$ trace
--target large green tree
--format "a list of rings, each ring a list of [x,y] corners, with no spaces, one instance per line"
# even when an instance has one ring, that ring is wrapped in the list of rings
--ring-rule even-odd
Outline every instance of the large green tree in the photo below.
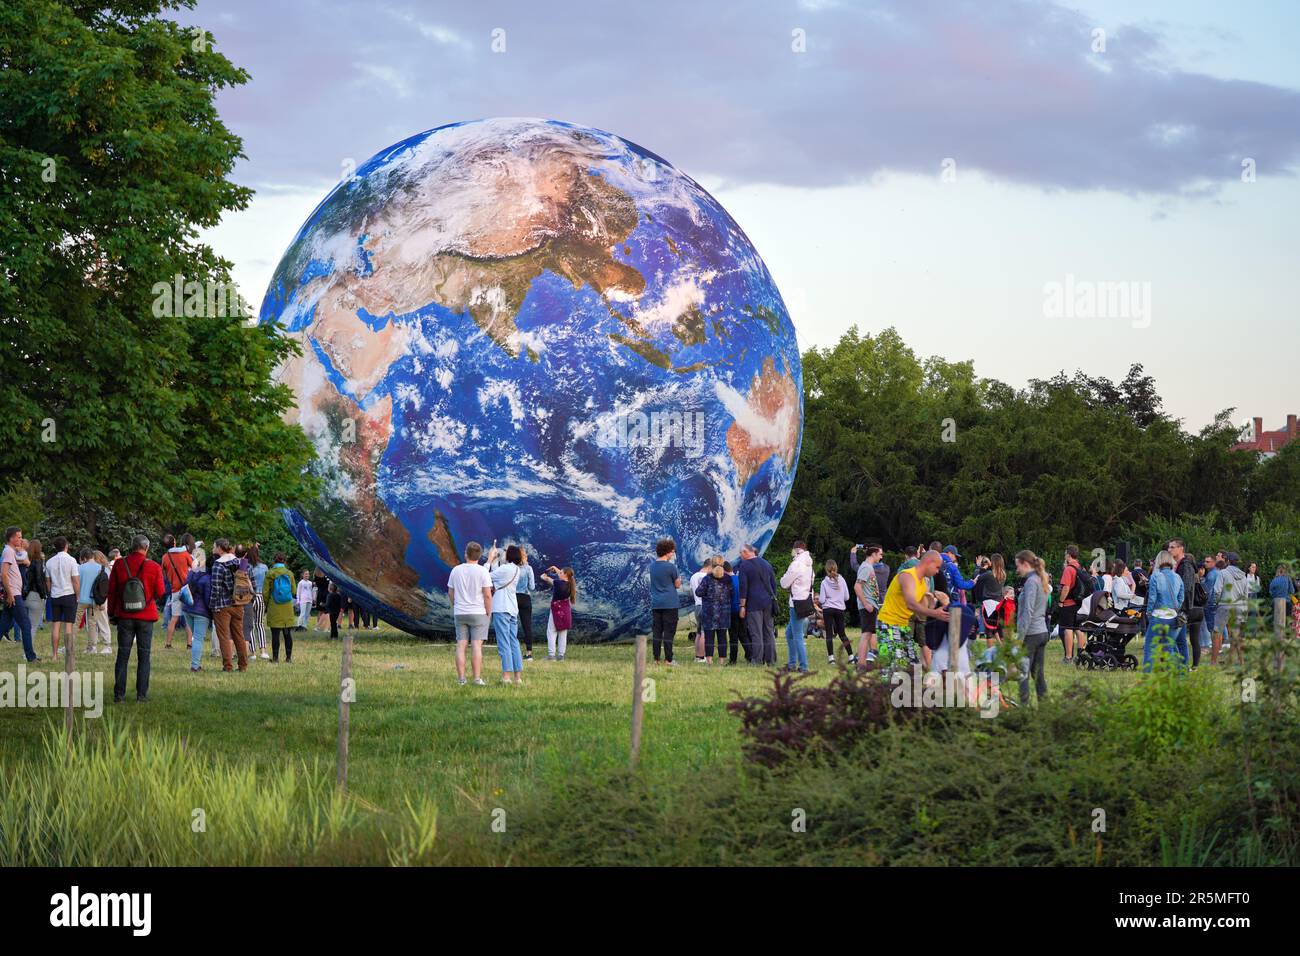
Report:
[[[160,14],[193,2],[8,0],[0,8],[0,479],[26,474],[40,482],[47,510],[94,534],[98,514],[143,514],[164,524],[193,517],[228,524],[234,534],[265,524],[276,503],[303,495],[309,446],[302,431],[281,421],[292,395],[272,382],[271,371],[295,347],[272,331],[252,325],[229,298],[230,266],[197,238],[199,230],[246,206],[251,193],[228,178],[241,153],[241,142],[222,122],[213,103],[218,90],[244,83],[248,75],[216,50],[212,35],[183,27]],[[179,301],[163,293],[179,277],[185,294]]]

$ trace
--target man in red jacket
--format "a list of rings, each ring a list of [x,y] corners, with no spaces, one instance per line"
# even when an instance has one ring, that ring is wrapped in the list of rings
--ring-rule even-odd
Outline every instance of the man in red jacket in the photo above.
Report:
[[[150,673],[150,661],[153,627],[158,618],[157,601],[164,593],[165,589],[161,567],[146,556],[151,544],[146,535],[138,534],[133,538],[131,552],[113,564],[109,582],[108,613],[110,620],[117,624],[118,647],[115,665],[114,703],[122,702],[125,698],[128,667],[133,643],[139,644],[136,680],[137,702],[147,702]],[[123,590],[133,577],[142,583],[145,601],[142,609],[128,611],[123,604]]]

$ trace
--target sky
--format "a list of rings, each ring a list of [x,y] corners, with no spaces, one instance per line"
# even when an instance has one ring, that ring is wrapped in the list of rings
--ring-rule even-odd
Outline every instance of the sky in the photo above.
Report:
[[[1018,386],[1076,368],[1120,380],[1135,361],[1156,377],[1167,410],[1196,431],[1227,407],[1239,423],[1259,414],[1274,429],[1300,408],[1292,370],[1300,355],[1300,4],[1291,0],[1081,0],[1057,3],[1014,0],[658,0],[654,3],[528,2],[349,2],[345,0],[201,0],[176,19],[209,32],[217,48],[252,76],[246,85],[219,93],[219,110],[247,153],[232,178],[258,191],[248,209],[232,213],[203,236],[232,266],[245,296],[259,303],[277,262],[300,225],[341,176],[390,144],[448,122],[494,116],[530,116],[560,119],[613,132],[663,157],[709,190],[744,229],[771,271],[804,347],[833,345],[851,326],[873,334],[892,325],[918,354],[973,361],[977,373]]]

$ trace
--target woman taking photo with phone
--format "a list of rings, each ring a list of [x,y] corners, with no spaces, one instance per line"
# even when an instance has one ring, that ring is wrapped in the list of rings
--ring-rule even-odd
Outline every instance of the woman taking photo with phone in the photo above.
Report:
[[[541,582],[552,589],[551,609],[547,627],[548,661],[564,661],[567,647],[567,634],[572,625],[572,606],[576,598],[576,581],[572,567],[560,569],[552,565],[540,578]]]

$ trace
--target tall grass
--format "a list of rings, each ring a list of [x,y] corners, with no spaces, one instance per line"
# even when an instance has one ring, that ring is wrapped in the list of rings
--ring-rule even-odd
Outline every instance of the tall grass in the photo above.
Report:
[[[231,764],[219,755],[195,753],[184,737],[121,727],[108,721],[94,733],[76,736],[70,749],[65,735],[49,731],[39,752],[5,766],[0,812],[0,864],[78,866],[123,865],[199,865],[410,864],[429,860],[436,833],[436,814],[429,802],[408,803],[401,814],[390,814],[338,794],[330,772],[289,759],[275,772],[259,774],[253,766]]]

